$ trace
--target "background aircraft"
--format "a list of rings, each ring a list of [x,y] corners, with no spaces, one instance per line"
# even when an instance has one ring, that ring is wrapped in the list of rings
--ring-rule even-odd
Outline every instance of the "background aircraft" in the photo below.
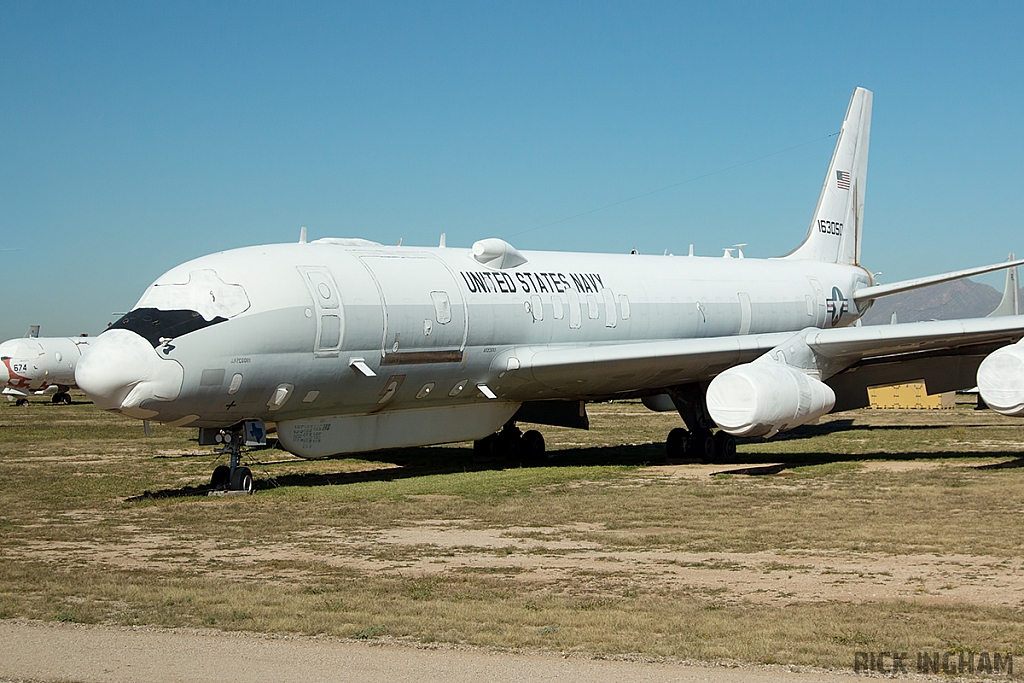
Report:
[[[669,455],[695,454],[708,461],[735,454],[735,436],[771,436],[831,412],[868,405],[867,386],[924,379],[932,392],[975,386],[975,372],[988,353],[1024,337],[1024,323],[1019,316],[851,328],[878,297],[1018,265],[1015,261],[885,285],[876,284],[860,260],[872,93],[855,89],[804,241],[787,256],[773,259],[654,256],[520,251],[496,237],[475,242],[472,249],[389,247],[359,239],[330,239],[232,250],[196,259],[168,271],[147,289],[136,306],[97,338],[75,373],[80,387],[102,408],[143,419],[200,427],[200,443],[219,443],[232,455],[230,468],[218,468],[212,484],[252,490],[251,472],[237,464],[241,445],[263,442],[265,422],[275,422],[281,445],[294,454],[310,458],[396,447],[473,440],[482,452],[540,455],[545,447],[539,431],[520,432],[517,421],[586,428],[586,401],[639,397],[677,409],[687,427],[672,430],[666,444]]]
[[[34,324],[24,338],[13,339],[0,343],[0,384],[3,394],[20,406],[28,404],[27,396],[33,393],[42,393],[48,390],[55,390],[51,400],[55,403],[71,403],[69,389],[75,385],[75,371],[80,357],[91,341],[88,337],[39,337],[39,326]]]

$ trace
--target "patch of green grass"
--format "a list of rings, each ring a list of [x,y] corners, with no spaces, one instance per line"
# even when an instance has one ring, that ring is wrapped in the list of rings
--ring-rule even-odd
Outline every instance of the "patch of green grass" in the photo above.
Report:
[[[397,637],[505,648],[529,647],[606,653],[849,667],[852,649],[965,647],[1016,652],[1024,640],[1024,619],[1018,609],[906,601],[791,603],[784,607],[731,601],[729,589],[676,587],[629,570],[618,551],[881,553],[991,556],[993,564],[1016,562],[1024,542],[1024,468],[978,469],[979,463],[1015,458],[1020,425],[990,413],[959,410],[935,414],[863,412],[834,416],[776,440],[741,443],[738,462],[720,466],[729,476],[669,476],[674,468],[641,468],[664,457],[662,439],[680,420],[626,402],[591,405],[592,432],[543,428],[553,458],[536,467],[514,462],[476,463],[467,445],[399,450],[357,458],[305,462],[273,450],[250,454],[257,479],[280,484],[250,497],[197,497],[217,458],[191,441],[195,431],[158,426],[147,440],[138,422],[83,406],[0,406],[0,616],[84,622],[189,626],[282,633],[321,633],[360,638]],[[382,533],[417,527],[484,531],[542,543],[528,548],[383,542]],[[597,565],[622,571],[573,570],[527,581],[523,563],[548,556],[569,567],[592,548],[619,561]],[[693,568],[777,573],[808,569],[797,563],[708,560]],[[486,561],[429,572],[410,568],[476,556]],[[895,461],[928,465],[899,469],[872,466]]]

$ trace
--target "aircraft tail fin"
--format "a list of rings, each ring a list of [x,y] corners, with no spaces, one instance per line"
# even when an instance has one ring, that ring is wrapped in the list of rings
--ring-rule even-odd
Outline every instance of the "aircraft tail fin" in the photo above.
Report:
[[[1014,315],[1018,315],[1020,311],[1018,297],[1019,297],[1018,286],[1017,267],[1007,268],[1005,285],[1003,295],[999,305],[987,317],[993,317]],[[1011,252],[1008,260],[1013,261],[1015,257]]]
[[[862,229],[873,92],[859,87],[854,90],[818,200],[807,235],[801,245],[782,258],[812,260],[857,265],[860,258]]]

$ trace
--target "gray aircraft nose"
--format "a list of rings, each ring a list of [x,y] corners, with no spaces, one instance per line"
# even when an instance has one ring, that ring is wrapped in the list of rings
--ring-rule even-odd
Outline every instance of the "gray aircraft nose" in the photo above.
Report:
[[[140,419],[150,418],[158,414],[154,409],[141,407],[142,402],[147,400],[172,401],[178,396],[185,376],[182,367],[174,360],[161,358],[151,344],[139,335],[128,330],[114,329],[103,333],[92,342],[88,351],[79,361],[75,373],[76,383],[98,407],[107,410],[115,410]]]

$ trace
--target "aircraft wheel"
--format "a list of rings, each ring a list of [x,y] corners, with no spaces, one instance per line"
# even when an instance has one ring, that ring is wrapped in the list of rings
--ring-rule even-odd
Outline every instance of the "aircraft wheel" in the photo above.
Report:
[[[732,462],[736,460],[736,438],[724,431],[719,431],[714,435],[715,451],[718,461],[723,462]]]
[[[709,429],[701,429],[694,431],[690,438],[689,450],[705,464],[715,463],[716,459],[716,446],[713,434]]]
[[[69,405],[73,404],[72,403],[72,399],[69,392],[64,392],[64,404]]]
[[[227,487],[230,482],[230,467],[223,465],[219,465],[213,472],[210,485],[214,489],[219,489]]]
[[[519,448],[522,455],[529,460],[542,460],[545,455],[545,444],[543,436],[538,430],[530,430],[524,433],[520,441]]]
[[[683,428],[675,428],[670,431],[666,440],[666,455],[669,463],[675,463],[681,461],[687,455],[689,436],[689,432]]]
[[[237,467],[231,479],[231,490],[236,491],[244,491],[250,494],[254,492],[255,488],[254,481],[250,469],[246,467]]]
[[[505,452],[501,434],[492,434],[484,438],[474,442],[474,460],[479,461],[485,461],[493,458],[502,456]]]
[[[28,399],[24,398],[20,398],[16,400],[15,405],[19,407],[27,406],[30,404],[29,403]]]
[[[51,404],[59,404],[63,403],[64,394],[60,392],[56,392],[51,398]]]
[[[515,433],[506,434],[502,433],[498,438],[499,450],[500,454],[507,458],[515,458],[519,456],[521,449],[521,434]]]

